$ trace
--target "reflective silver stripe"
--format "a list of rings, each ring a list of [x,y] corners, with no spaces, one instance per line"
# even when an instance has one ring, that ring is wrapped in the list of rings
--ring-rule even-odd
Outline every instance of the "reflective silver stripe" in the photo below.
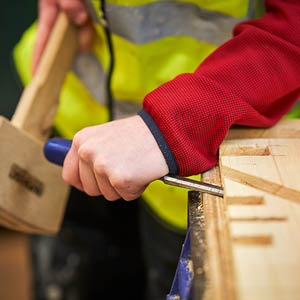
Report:
[[[142,44],[169,36],[189,36],[198,40],[218,45],[222,44],[231,37],[233,27],[244,19],[235,18],[218,12],[210,11],[201,8],[194,4],[172,1],[161,1],[137,6],[124,6],[107,3],[107,15],[112,32],[136,44]]]
[[[96,100],[102,105],[106,105],[106,75],[102,66],[95,55],[90,53],[91,54],[78,54],[75,59],[73,63],[72,70],[78,77],[94,98]],[[114,100],[114,107],[115,119],[119,119],[131,116],[137,114],[142,108],[142,104],[130,101],[118,100]]]
[[[107,104],[106,103],[106,87],[105,89],[106,81],[106,76],[103,68],[101,64],[95,55],[91,53],[87,54],[78,54],[75,58],[72,66],[72,70],[79,78],[92,95],[97,101],[103,105]]]
[[[120,119],[135,115],[142,109],[142,105],[143,104],[130,101],[118,100],[114,100],[114,109],[115,119]]]
[[[248,13],[248,19],[250,19],[254,18],[254,1],[256,0],[249,0]]]

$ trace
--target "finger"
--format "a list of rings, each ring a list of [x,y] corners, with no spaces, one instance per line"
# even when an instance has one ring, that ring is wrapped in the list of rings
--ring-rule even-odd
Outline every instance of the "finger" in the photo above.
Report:
[[[91,50],[92,48],[93,39],[94,35],[94,31],[93,26],[91,22],[88,22],[80,28],[79,33],[79,48],[80,52],[85,53]]]
[[[146,188],[146,186],[142,188],[133,192],[131,192],[126,189],[116,189],[116,190],[122,197],[125,201],[130,201],[138,199],[142,194]]]
[[[80,26],[87,22],[89,15],[87,10],[82,0],[72,0],[74,1],[66,0],[58,0],[59,7],[64,11],[73,23]]]
[[[47,43],[50,34],[56,19],[58,12],[58,8],[55,0],[41,0],[39,3],[39,13],[37,31],[37,35],[33,53],[32,70],[33,75],[36,70],[43,52]]]
[[[110,183],[107,177],[108,176],[101,175],[95,172],[95,175],[98,186],[100,189],[103,195],[106,199],[110,201],[114,201],[118,199],[122,198],[116,191]]]
[[[82,191],[83,191],[83,187],[80,179],[79,170],[79,161],[78,152],[76,148],[75,148],[73,144],[72,146],[64,161],[63,169],[62,172],[62,176],[64,180],[64,181]]]
[[[136,184],[136,180],[132,180],[132,179],[128,177],[126,179],[126,173],[124,173],[120,176],[113,176],[110,178],[110,182],[113,188],[124,200],[129,201],[134,200],[140,197],[147,186],[148,185],[138,185]]]
[[[91,168],[87,163],[82,160],[80,160],[79,163],[79,172],[80,180],[84,190],[84,192],[90,196],[96,196],[101,195],[101,192],[99,188],[98,187],[96,179],[94,174]]]

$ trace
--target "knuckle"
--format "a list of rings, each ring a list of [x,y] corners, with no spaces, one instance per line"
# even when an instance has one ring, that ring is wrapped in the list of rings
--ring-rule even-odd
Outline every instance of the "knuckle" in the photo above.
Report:
[[[61,1],[60,4],[60,6],[62,10],[67,12],[71,7],[69,3],[65,1]]]
[[[120,172],[115,172],[111,175],[110,180],[110,181],[113,187],[117,189],[123,189],[121,190],[128,189],[131,187],[133,181],[131,177],[131,176],[126,173]]]
[[[40,0],[38,4],[40,8],[55,6],[56,4],[55,0]]]
[[[84,145],[83,145],[81,146],[80,146],[78,151],[78,155],[80,159],[87,162],[90,161],[92,156],[93,152],[91,148]]]
[[[132,176],[127,172],[115,172],[110,178],[111,185],[116,189],[122,198],[126,201],[131,201],[137,199],[140,195],[140,189],[136,184],[134,176]]]
[[[106,173],[107,165],[107,161],[103,158],[99,159],[97,159],[94,164],[94,171],[97,175],[101,175]]]
[[[78,132],[74,135],[72,144],[74,144],[72,145],[78,149],[81,145],[83,143],[84,131],[85,130],[82,130]]]
[[[60,0],[59,5],[62,10],[65,11],[68,16],[73,22],[77,23],[76,21],[80,20],[80,23],[84,22],[87,19],[88,15],[85,7],[82,1],[78,0],[72,0],[74,1],[66,0]]]
[[[74,10],[74,2],[72,1],[61,0],[60,3],[60,5],[61,9],[67,12]]]

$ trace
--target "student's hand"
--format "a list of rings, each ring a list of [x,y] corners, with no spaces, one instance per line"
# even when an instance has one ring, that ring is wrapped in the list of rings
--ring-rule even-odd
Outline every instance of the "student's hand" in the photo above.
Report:
[[[33,74],[35,72],[43,52],[59,11],[64,11],[72,22],[79,27],[79,48],[81,52],[86,52],[90,50],[92,44],[93,34],[93,28],[91,20],[88,12],[82,0],[39,0],[39,12],[37,32],[37,36],[35,44],[33,56],[32,70]]]
[[[160,178],[168,173],[168,167],[164,158],[152,134],[140,116],[135,116],[125,119],[111,122],[101,125],[86,128],[78,132],[74,137],[72,146],[65,160],[63,170],[63,179],[68,183],[85,192],[91,196],[103,195],[108,200],[115,200],[121,198],[128,200],[132,200],[138,198],[150,182]]]

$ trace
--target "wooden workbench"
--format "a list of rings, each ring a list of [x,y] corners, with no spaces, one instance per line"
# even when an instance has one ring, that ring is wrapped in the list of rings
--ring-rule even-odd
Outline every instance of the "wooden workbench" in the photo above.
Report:
[[[189,204],[191,231],[191,245],[194,268],[194,285],[195,299],[210,300],[292,300],[300,299],[300,141],[300,120],[284,120],[274,127],[268,130],[239,128],[231,130],[221,147],[219,165],[203,175],[203,181],[224,186],[225,197],[221,198],[205,194],[189,200]]]

